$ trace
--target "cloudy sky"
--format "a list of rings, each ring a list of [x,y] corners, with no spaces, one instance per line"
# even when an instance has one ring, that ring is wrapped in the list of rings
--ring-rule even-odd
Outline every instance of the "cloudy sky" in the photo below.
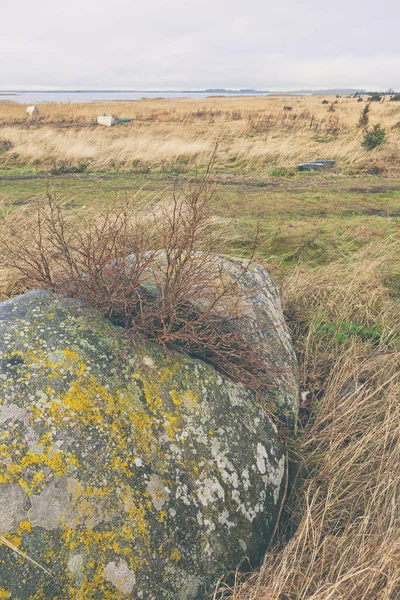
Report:
[[[0,89],[200,89],[214,87],[281,90],[345,87],[372,89],[400,89],[400,37],[398,32],[400,16],[400,0],[62,0],[0,0],[1,13],[0,22]]]

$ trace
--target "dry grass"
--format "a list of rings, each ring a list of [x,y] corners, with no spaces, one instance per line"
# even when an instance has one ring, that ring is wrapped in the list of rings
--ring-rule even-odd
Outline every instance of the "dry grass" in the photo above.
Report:
[[[381,123],[389,132],[389,139],[385,146],[371,153],[361,148],[362,130],[356,126],[365,104],[354,99],[329,97],[328,104],[322,104],[323,96],[272,96],[247,98],[214,98],[194,100],[144,100],[128,102],[73,104],[52,103],[39,105],[40,116],[35,120],[28,119],[25,114],[25,106],[10,102],[0,102],[0,140],[12,143],[10,148],[6,147],[2,155],[3,163],[11,160],[24,163],[48,164],[66,161],[72,165],[83,161],[95,168],[123,167],[127,168],[162,167],[173,164],[190,169],[195,164],[205,166],[215,141],[219,141],[217,167],[222,168],[252,170],[267,167],[294,167],[298,162],[318,158],[322,156],[337,160],[342,168],[366,168],[377,161],[395,169],[400,145],[400,107],[395,102],[371,103],[370,124]],[[104,112],[132,118],[132,122],[107,129],[94,124],[96,116]]]
[[[262,569],[233,594],[234,600],[276,600],[280,599],[335,600],[397,600],[400,596],[400,546],[399,541],[400,519],[399,508],[400,446],[399,375],[400,353],[383,354],[367,358],[355,348],[341,356],[331,374],[314,423],[303,435],[295,448],[304,461],[302,468],[306,471],[304,483],[297,489],[291,503],[292,519],[297,526],[287,544],[267,553]]]
[[[312,393],[305,400],[309,421],[289,445],[294,479],[278,541],[267,553],[261,570],[245,581],[238,576],[233,588],[223,584],[224,597],[243,600],[397,600],[400,596],[400,406],[399,303],[391,298],[384,281],[387,273],[399,272],[399,242],[389,240],[377,247],[365,249],[349,261],[343,261],[314,273],[295,272],[286,283],[286,301],[290,310],[297,312],[296,337],[301,357],[304,385]],[[350,336],[346,343],[338,344],[336,336],[322,333],[317,325],[323,321],[339,325],[342,321],[353,321],[374,327],[380,330],[380,338],[372,343]]]

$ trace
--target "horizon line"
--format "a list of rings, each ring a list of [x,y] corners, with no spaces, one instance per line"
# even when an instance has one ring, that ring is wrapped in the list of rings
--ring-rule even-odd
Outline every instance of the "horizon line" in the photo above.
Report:
[[[11,92],[15,93],[34,92],[60,93],[65,92],[76,92],[81,93],[90,92],[99,93],[103,92],[136,93],[142,92],[151,93],[165,92],[176,93],[180,93],[184,92],[191,93],[217,92],[222,91],[235,93],[240,92],[275,93],[285,93],[319,91],[321,90],[328,91],[345,90],[357,92],[366,92],[367,90],[360,88],[343,87],[337,86],[338,87],[326,88],[317,87],[315,88],[305,88],[286,90],[277,90],[254,88],[225,88],[221,87],[194,89],[187,89],[183,88],[177,89],[166,88],[162,89],[143,89],[101,88],[61,88],[55,89],[43,88],[39,89],[27,88],[16,89],[10,88],[0,88],[0,92]]]

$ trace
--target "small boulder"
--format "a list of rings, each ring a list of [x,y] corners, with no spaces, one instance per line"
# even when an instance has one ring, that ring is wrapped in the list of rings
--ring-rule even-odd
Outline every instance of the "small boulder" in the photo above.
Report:
[[[37,107],[32,105],[33,106],[28,106],[26,110],[26,114],[31,117],[35,116],[39,114]]]

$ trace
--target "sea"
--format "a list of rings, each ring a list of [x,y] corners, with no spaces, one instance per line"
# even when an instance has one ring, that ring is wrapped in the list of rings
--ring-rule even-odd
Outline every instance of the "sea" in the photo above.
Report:
[[[101,101],[126,101],[139,100],[144,98],[148,99],[167,98],[192,98],[197,99],[220,96],[232,97],[239,96],[269,95],[269,92],[252,91],[237,91],[239,92],[220,90],[216,91],[212,90],[198,91],[112,91],[83,91],[79,90],[73,91],[37,91],[26,90],[22,91],[0,91],[0,101],[10,101],[23,104],[37,104],[53,102],[75,103],[79,103]]]

